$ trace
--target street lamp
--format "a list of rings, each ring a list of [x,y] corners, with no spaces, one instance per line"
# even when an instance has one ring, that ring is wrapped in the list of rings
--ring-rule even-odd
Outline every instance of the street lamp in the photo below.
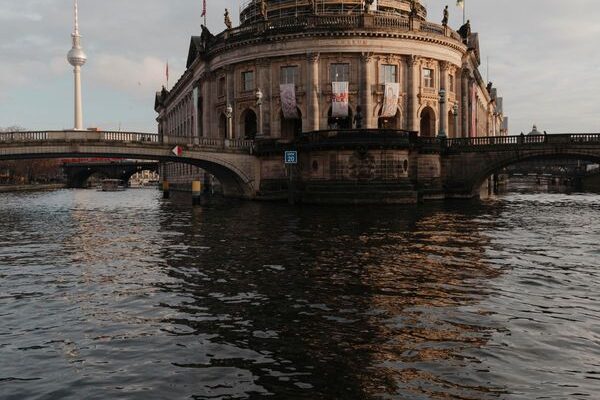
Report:
[[[262,137],[263,135],[263,121],[262,104],[263,93],[258,87],[255,93],[256,100],[256,104],[258,108],[258,128],[257,137]]]
[[[232,120],[233,109],[231,105],[231,104],[228,104],[225,111],[225,115],[227,119],[227,139],[233,139]]]
[[[443,88],[439,92],[439,96],[440,96],[439,100],[440,110],[440,119],[439,117],[440,122],[439,126],[440,126],[438,137],[442,138],[446,138],[446,123],[447,119],[446,104],[446,92]]]
[[[453,116],[454,122],[453,120],[454,126],[454,133],[455,137],[459,137],[458,130],[458,113],[459,109],[458,104],[454,104],[453,109]]]

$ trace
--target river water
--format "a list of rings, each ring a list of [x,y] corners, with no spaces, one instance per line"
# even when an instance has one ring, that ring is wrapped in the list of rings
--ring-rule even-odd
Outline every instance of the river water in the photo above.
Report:
[[[0,399],[552,399],[600,399],[600,196],[589,194],[509,194],[481,202],[452,202],[411,207],[317,207],[226,201],[195,209],[182,200],[164,201],[155,189],[108,193],[85,190],[64,190],[51,192],[0,195]]]

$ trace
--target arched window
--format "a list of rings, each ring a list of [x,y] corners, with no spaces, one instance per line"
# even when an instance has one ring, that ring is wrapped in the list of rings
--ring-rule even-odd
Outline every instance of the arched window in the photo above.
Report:
[[[332,109],[330,106],[328,113],[328,129],[352,129],[352,109],[348,106],[348,116],[344,118],[338,117],[332,117]]]
[[[296,109],[298,118],[292,119],[285,119],[283,113],[284,112],[280,112],[281,137],[285,139],[293,139],[302,133],[302,116],[301,112],[299,108]]]
[[[425,107],[422,111],[420,117],[420,136],[431,137],[435,137],[435,126],[436,124],[435,113],[431,107]]]
[[[257,117],[255,112],[251,109],[247,109],[242,113],[241,118],[243,122],[244,134],[244,139],[255,139],[257,132]]]
[[[378,128],[381,129],[390,129],[397,130],[401,129],[401,115],[399,110],[397,110],[396,114],[392,117],[383,117],[379,116],[378,121]],[[380,112],[381,114],[381,109]]]

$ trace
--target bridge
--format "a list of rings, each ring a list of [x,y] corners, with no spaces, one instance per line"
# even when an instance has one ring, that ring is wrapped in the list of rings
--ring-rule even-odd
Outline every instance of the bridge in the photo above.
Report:
[[[0,133],[0,160],[47,158],[115,158],[184,163],[198,166],[215,176],[221,183],[225,195],[232,197],[254,198],[258,190],[260,182],[259,160],[249,153],[253,142],[240,140],[202,139],[195,144],[181,144],[182,150],[181,155],[175,155],[172,151],[177,142],[165,140],[157,134],[145,133],[98,131],[38,131],[34,132],[16,132]]]
[[[0,159],[65,158],[104,157],[183,163],[196,165],[214,176],[221,182],[225,196],[253,199],[285,198],[292,187],[298,192],[293,195],[302,200],[304,191],[312,184],[324,182],[331,187],[338,185],[357,191],[376,186],[402,184],[405,191],[412,191],[418,200],[477,197],[482,183],[490,176],[513,164],[531,160],[558,160],[573,159],[600,163],[600,134],[565,134],[530,136],[485,137],[447,139],[443,138],[420,137],[414,132],[383,130],[333,130],[304,133],[291,143],[280,142],[276,139],[234,140],[211,138],[169,138],[150,133],[76,131],[13,132],[0,134]],[[299,151],[300,162],[291,181],[283,165],[283,152],[291,149]],[[181,146],[182,155],[175,155],[172,150],[175,145]],[[328,156],[329,163],[324,170],[321,165]],[[363,202],[362,199],[346,199],[350,202]]]
[[[154,161],[145,161],[141,162],[137,161],[106,161],[104,162],[70,162],[64,163],[62,167],[67,179],[67,186],[70,188],[82,188],[86,187],[87,181],[92,175],[98,174],[105,178],[114,179],[118,179],[124,182],[128,182],[133,175],[142,171],[153,171],[158,173],[159,167],[159,163]]]

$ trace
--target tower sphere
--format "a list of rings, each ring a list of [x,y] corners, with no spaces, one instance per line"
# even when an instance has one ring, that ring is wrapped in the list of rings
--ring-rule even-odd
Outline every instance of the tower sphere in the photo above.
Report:
[[[68,57],[68,62],[73,66],[82,66],[86,63],[87,59],[87,57],[83,50],[80,48],[73,48],[68,52],[67,59]]]

